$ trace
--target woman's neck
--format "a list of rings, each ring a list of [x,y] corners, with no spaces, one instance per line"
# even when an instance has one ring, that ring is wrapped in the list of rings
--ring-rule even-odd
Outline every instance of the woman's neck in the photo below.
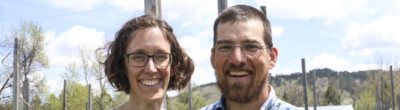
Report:
[[[136,98],[131,96],[128,102],[121,106],[118,110],[161,110],[162,104],[162,99],[160,100],[150,102],[148,101],[141,100],[136,97]]]

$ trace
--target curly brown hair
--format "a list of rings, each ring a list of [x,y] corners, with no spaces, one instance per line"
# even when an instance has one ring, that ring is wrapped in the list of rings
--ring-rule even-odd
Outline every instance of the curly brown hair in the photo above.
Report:
[[[180,90],[184,88],[189,82],[194,71],[194,64],[191,58],[184,51],[180,46],[174,34],[171,26],[167,24],[164,20],[158,19],[152,16],[148,15],[144,15],[139,17],[134,18],[125,23],[123,27],[116,33],[115,40],[107,44],[103,49],[107,49],[107,56],[105,62],[103,63],[105,68],[105,74],[112,86],[116,88],[118,92],[119,91],[123,91],[128,94],[130,93],[130,87],[128,77],[127,67],[125,67],[125,60],[124,60],[128,44],[133,38],[135,36],[132,36],[136,30],[145,28],[154,27],[158,27],[163,33],[166,37],[168,41],[171,45],[170,49],[172,54],[171,72],[170,79],[167,90]]]

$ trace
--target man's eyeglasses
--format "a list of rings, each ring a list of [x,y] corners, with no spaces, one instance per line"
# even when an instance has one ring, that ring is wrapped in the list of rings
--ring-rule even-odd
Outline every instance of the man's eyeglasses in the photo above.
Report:
[[[235,48],[236,47],[240,47],[242,53],[245,55],[253,56],[259,53],[261,49],[268,47],[263,45],[262,45],[258,43],[245,43],[241,45],[234,45],[231,43],[219,43],[221,44],[217,44],[213,47],[215,50],[216,54],[218,54],[228,56],[232,53]]]
[[[153,58],[153,62],[159,67],[166,67],[170,65],[172,61],[172,55],[169,53],[161,53],[153,55],[140,54],[132,53],[130,54],[126,54],[125,57],[128,58],[128,61],[131,66],[138,67],[144,67],[148,62],[148,60],[151,56]]]

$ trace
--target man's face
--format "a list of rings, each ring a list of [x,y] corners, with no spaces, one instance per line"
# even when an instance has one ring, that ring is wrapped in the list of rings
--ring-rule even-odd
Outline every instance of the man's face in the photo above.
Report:
[[[225,44],[238,46],[238,45],[242,46],[242,49],[238,47],[234,47],[231,53],[227,54],[222,51],[219,51],[217,47],[212,49],[211,62],[216,74],[217,78],[217,83],[221,91],[225,97],[229,100],[241,103],[246,103],[259,96],[264,87],[266,87],[269,70],[273,68],[276,62],[277,56],[277,51],[275,47],[272,48],[270,52],[268,52],[268,47],[259,49],[256,53],[252,54],[248,51],[246,52],[247,47],[243,47],[243,45],[250,44],[258,44],[262,46],[266,45],[263,39],[264,30],[262,22],[258,20],[250,20],[246,21],[240,21],[235,23],[227,22],[222,24],[218,24],[217,33],[216,45],[225,45]],[[220,50],[226,49],[224,48],[220,48]]]

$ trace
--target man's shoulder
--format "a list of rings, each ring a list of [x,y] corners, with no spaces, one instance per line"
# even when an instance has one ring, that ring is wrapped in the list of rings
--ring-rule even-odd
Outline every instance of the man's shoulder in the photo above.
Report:
[[[214,110],[211,108],[214,108],[214,104],[210,104],[212,105],[208,105],[206,106],[201,108],[200,110]]]
[[[222,110],[223,108],[220,102],[220,100],[219,100],[214,103],[206,106],[200,109],[201,110]]]
[[[279,99],[275,101],[277,102],[272,106],[267,107],[266,110],[298,110],[298,109],[297,107],[282,100]]]
[[[218,101],[214,103],[201,108],[200,110],[215,110],[217,108],[218,102]]]

